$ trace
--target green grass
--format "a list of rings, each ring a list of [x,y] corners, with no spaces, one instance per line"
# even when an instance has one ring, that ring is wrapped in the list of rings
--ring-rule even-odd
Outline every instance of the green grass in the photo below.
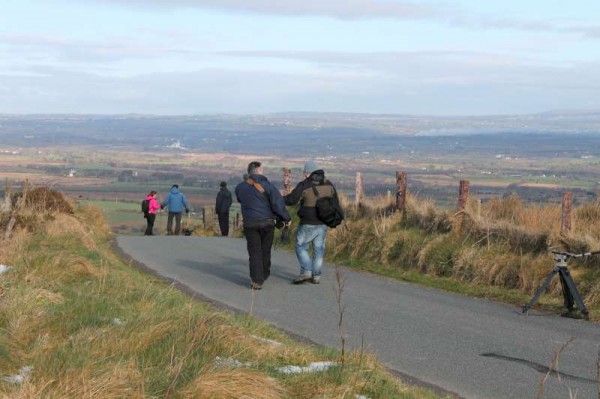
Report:
[[[337,398],[343,395],[366,395],[372,398],[435,398],[434,394],[423,389],[402,387],[382,369],[371,355],[355,352],[347,354],[344,367],[335,367],[324,373],[284,375],[276,368],[291,365],[303,366],[313,361],[340,361],[340,353],[333,348],[317,348],[300,345],[266,323],[247,315],[234,315],[195,301],[167,284],[140,272],[119,260],[110,250],[110,236],[94,227],[85,227],[96,240],[90,242],[71,232],[78,229],[66,225],[62,233],[47,234],[43,232],[21,244],[17,243],[11,253],[0,251],[0,262],[6,263],[9,256],[13,267],[1,280],[4,291],[0,305],[0,361],[2,374],[14,374],[24,365],[33,366],[33,371],[26,384],[16,386],[0,379],[0,396],[7,397],[187,397],[190,391],[202,396],[203,390],[217,389],[216,397],[240,397],[241,394],[226,396],[219,386],[254,397],[272,393],[267,397],[297,398],[314,397]],[[239,369],[216,365],[217,356],[223,359],[233,358],[253,365]],[[279,347],[258,342],[252,336],[262,337],[280,342]],[[68,223],[76,223],[87,218],[80,216]],[[202,385],[213,380],[222,382],[212,385]]]

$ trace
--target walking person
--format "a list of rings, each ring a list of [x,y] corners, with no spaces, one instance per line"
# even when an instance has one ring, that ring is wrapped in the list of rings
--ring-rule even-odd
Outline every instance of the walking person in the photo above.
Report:
[[[165,207],[168,208],[167,231],[167,235],[173,235],[172,225],[175,218],[175,228],[174,235],[179,235],[181,228],[181,220],[183,209],[188,215],[189,211],[189,204],[184,194],[180,192],[177,184],[174,184],[165,198],[162,203],[161,209]]]
[[[161,208],[156,198],[158,193],[155,191],[151,191],[146,198],[146,201],[148,201],[148,212],[144,215],[146,219],[147,223],[147,227],[145,231],[144,235],[150,236],[153,235],[153,228],[156,217],[156,212],[160,210]]]
[[[250,288],[256,290],[261,289],[264,282],[270,275],[271,261],[271,250],[274,238],[275,220],[278,216],[288,226],[291,220],[283,199],[277,188],[269,182],[263,174],[262,163],[254,161],[248,165],[248,176],[246,180],[236,186],[235,192],[238,202],[240,202],[243,219],[243,228],[247,243],[247,248],[249,256],[249,267],[251,283]]]
[[[303,173],[305,179],[297,184],[291,193],[284,197],[286,205],[295,205],[300,203],[298,214],[300,220],[296,236],[295,251],[300,267],[300,274],[292,280],[294,284],[300,284],[308,281],[319,285],[325,249],[327,226],[318,216],[316,208],[317,199],[323,197],[332,197],[334,205],[342,215],[337,193],[333,184],[325,178],[325,171],[319,168],[315,161],[309,160],[304,165]],[[312,257],[309,253],[309,246],[312,246]]]
[[[231,193],[227,188],[227,183],[223,180],[220,184],[220,190],[216,198],[215,212],[217,213],[221,234],[223,236],[228,236],[229,230],[229,214],[230,208],[232,204],[232,197]]]

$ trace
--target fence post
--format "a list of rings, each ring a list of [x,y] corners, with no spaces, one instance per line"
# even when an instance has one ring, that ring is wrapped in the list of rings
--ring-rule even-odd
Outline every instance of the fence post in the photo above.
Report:
[[[482,201],[481,199],[477,199],[477,219],[480,219],[481,217],[481,211]]]
[[[407,182],[407,175],[405,172],[401,172],[397,171],[396,174],[396,210],[400,211],[404,211],[406,204]]]
[[[572,223],[572,208],[573,192],[564,192],[562,199],[562,206],[561,229],[561,235],[566,235],[571,231]]]
[[[291,169],[283,167],[283,194],[285,195],[290,194],[292,190],[292,186]]]
[[[464,218],[469,196],[469,181],[461,180],[460,183],[459,188],[458,209],[457,213],[459,225],[459,229],[463,229]]]
[[[363,197],[363,184],[362,173],[360,172],[356,172],[355,187],[355,204],[358,208]]]
[[[204,206],[202,209],[202,217],[203,229],[206,229],[206,209]]]
[[[240,213],[238,212],[236,212],[234,225],[235,230],[239,230],[239,225]]]

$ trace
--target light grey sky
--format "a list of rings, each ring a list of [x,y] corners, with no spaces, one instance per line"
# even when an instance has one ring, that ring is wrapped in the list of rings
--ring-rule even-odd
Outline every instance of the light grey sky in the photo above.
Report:
[[[0,113],[132,113],[161,114],[260,113],[293,111],[348,112],[448,115],[523,114],[560,109],[600,109],[600,2],[596,0],[501,0],[408,1],[380,0],[2,0],[0,19]]]

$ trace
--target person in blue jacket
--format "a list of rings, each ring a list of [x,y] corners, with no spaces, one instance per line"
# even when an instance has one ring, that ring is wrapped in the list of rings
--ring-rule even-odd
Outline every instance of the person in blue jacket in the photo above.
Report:
[[[237,199],[241,204],[241,209],[243,220],[243,228],[247,243],[247,248],[249,255],[249,264],[251,284],[250,288],[254,290],[260,290],[264,282],[270,275],[271,261],[271,249],[274,237],[275,221],[278,217],[289,226],[291,219],[282,196],[277,188],[269,182],[263,174],[262,163],[254,161],[248,165],[248,176],[244,181],[237,185],[235,192]]]
[[[185,210],[186,214],[189,213],[189,204],[187,199],[183,193],[179,191],[178,185],[174,184],[162,202],[161,209],[168,207],[167,235],[173,235],[172,224],[175,217],[175,228],[174,235],[179,235],[181,228],[181,219],[183,210]]]

